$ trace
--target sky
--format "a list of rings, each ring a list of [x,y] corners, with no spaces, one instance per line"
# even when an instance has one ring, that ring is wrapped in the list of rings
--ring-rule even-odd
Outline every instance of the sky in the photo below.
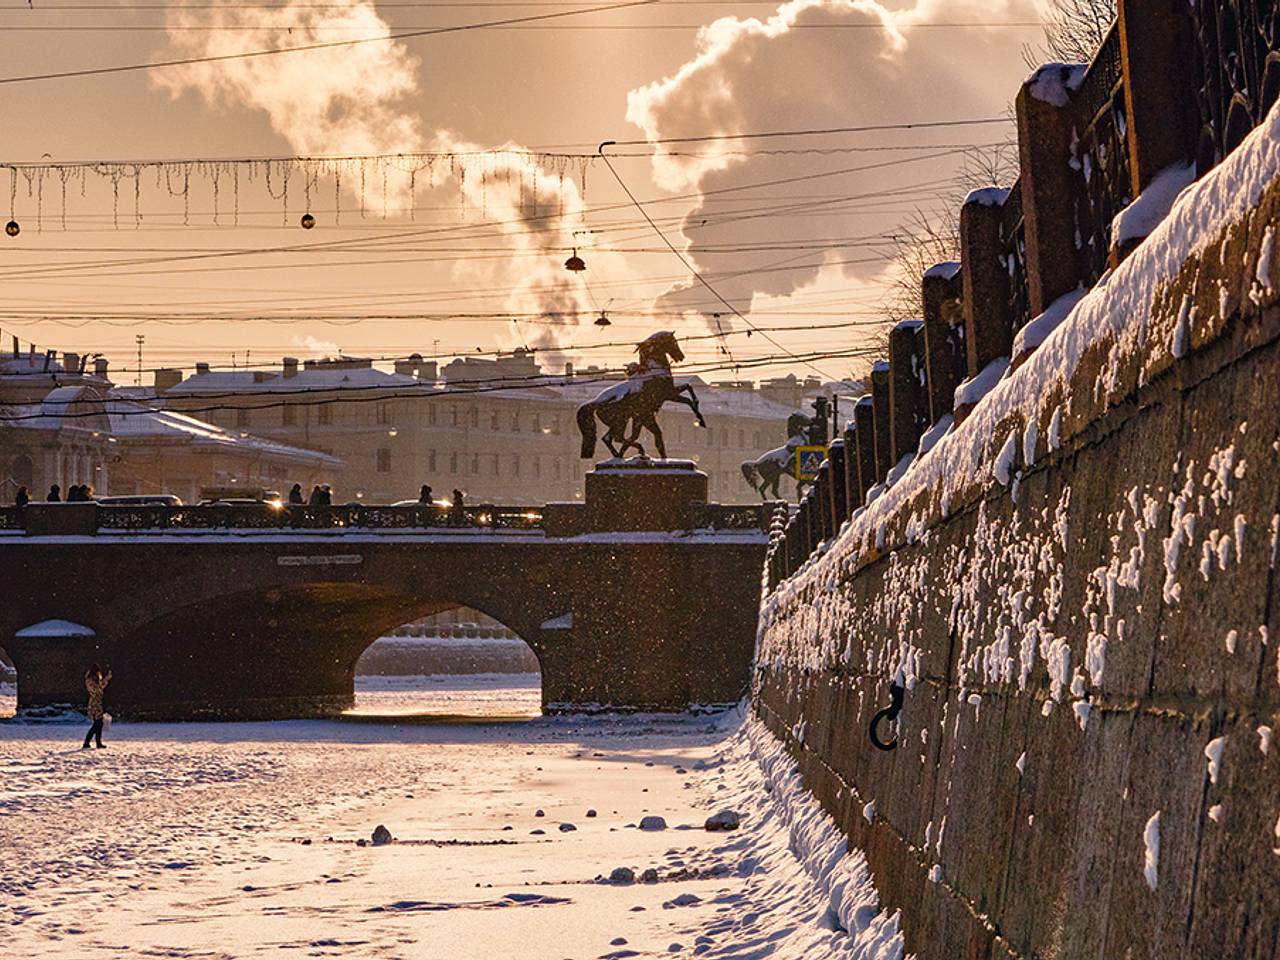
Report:
[[[592,0],[307,0],[268,5],[236,0],[32,0],[6,0],[0,11],[7,55],[0,76],[0,115],[6,119],[0,178],[21,233],[0,239],[0,333],[48,348],[107,354],[118,381],[129,383],[157,366],[270,366],[286,355],[445,356],[526,346],[543,351],[545,365],[624,362],[633,343],[657,328],[689,337],[689,366],[710,379],[798,374],[844,377],[864,368],[867,339],[883,318],[890,239],[914,213],[952,202],[966,147],[982,152],[1012,136],[1008,107],[1028,70],[1022,47],[1040,40],[1033,0],[799,1],[671,0],[594,13]],[[378,43],[67,78],[20,79],[65,71],[205,57],[359,37]],[[993,119],[1000,123],[732,139],[725,135]],[[574,16],[392,40],[389,34],[569,12]],[[412,155],[415,159],[267,164],[236,159],[381,155]],[[562,267],[575,247],[588,266],[581,274]],[[608,164],[593,155],[604,140],[619,141]],[[142,373],[136,365],[136,336],[144,336]],[[196,161],[137,167],[142,160]]]

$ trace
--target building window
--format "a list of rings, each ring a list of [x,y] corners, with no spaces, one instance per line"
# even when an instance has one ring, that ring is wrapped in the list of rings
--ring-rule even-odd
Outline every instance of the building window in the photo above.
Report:
[[[286,402],[282,408],[282,425],[287,426],[291,426],[295,424],[296,420],[296,411],[294,405]]]
[[[478,453],[473,453],[471,457],[470,468],[470,474],[473,476],[478,476],[480,472],[479,457]]]
[[[722,447],[729,447],[729,432],[727,428],[721,428],[720,433],[720,442]]]
[[[739,429],[737,434],[738,440],[738,447],[740,448],[745,447],[745,430]]]
[[[511,418],[511,432],[520,432],[520,418],[518,413],[513,412]]]
[[[490,456],[492,457],[491,464],[491,472],[494,477],[500,476],[500,472],[499,455],[495,453]]]
[[[761,434],[760,431],[755,431],[753,434],[753,448],[758,449],[762,446]]]
[[[237,427],[247,427],[249,424],[249,413],[247,409],[239,408],[236,412],[236,418],[235,422]]]
[[[469,410],[469,423],[472,428],[478,428],[479,422],[479,411],[477,406],[471,406]]]
[[[437,468],[436,451],[435,449],[428,450],[427,463],[428,471],[434,473]]]
[[[561,462],[560,458],[555,458],[553,462],[553,479],[559,480],[561,476]]]
[[[451,425],[456,428],[459,424],[459,413],[456,405],[450,407],[451,421]]]
[[[540,456],[534,455],[532,458],[533,469],[535,478],[541,478],[541,461]]]
[[[517,454],[512,456],[512,476],[518,478],[520,475],[520,456]]]
[[[561,421],[559,415],[553,417],[552,428],[552,433],[555,435],[561,435]]]
[[[332,424],[332,405],[322,403],[317,408],[317,423],[320,425],[328,425]]]
[[[389,403],[385,402],[379,402],[376,406],[376,422],[379,424],[390,424],[390,419]]]
[[[458,473],[458,455],[456,451],[451,451],[450,456],[450,474],[455,475]]]
[[[496,410],[491,413],[491,425],[490,429],[493,431],[497,431],[500,429],[499,424],[499,414]]]
[[[429,425],[436,425],[437,421],[437,411],[435,403],[428,403],[428,421]]]
[[[540,415],[536,412],[533,416],[532,424],[532,428],[535,433],[540,432],[541,428],[540,419]]]
[[[390,448],[378,448],[376,458],[376,468],[378,473],[387,473],[391,472],[391,452]]]

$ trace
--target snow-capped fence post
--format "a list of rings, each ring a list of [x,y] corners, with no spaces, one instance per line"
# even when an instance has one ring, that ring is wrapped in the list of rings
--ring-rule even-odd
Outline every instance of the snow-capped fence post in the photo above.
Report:
[[[1133,196],[1137,198],[1158,174],[1167,167],[1194,157],[1198,132],[1196,111],[1197,93],[1194,73],[1187,67],[1192,61],[1194,38],[1185,0],[1120,0],[1118,7],[1118,26],[1123,67],[1129,161]]]
[[[924,318],[925,360],[927,373],[929,422],[934,423],[951,412],[955,388],[965,378],[967,361],[964,332],[964,318],[960,306],[963,289],[960,263],[949,262],[935,265],[924,274],[921,283]]]
[[[828,480],[830,526],[833,534],[839,531],[848,515],[847,502],[847,475],[845,445],[842,436],[830,441],[828,446],[827,459],[830,469]]]
[[[1079,177],[1071,167],[1075,114],[1070,97],[1084,77],[1085,65],[1046,64],[1038,69],[1023,85],[1016,98],[1016,107],[1021,173],[1022,209],[1025,235],[1027,287],[1030,317],[1036,317],[1060,296],[1075,288],[1079,281],[1077,259],[1076,189]]]
[[[853,502],[860,507],[865,503],[868,490],[876,483],[876,475],[874,402],[872,398],[864,395],[855,406],[854,414],[855,436],[855,453],[856,496]]]
[[[883,481],[894,463],[891,456],[890,411],[891,407],[890,392],[890,363],[884,360],[878,360],[873,363],[871,375],[874,422],[875,477],[872,485]]]
[[[971,193],[960,210],[961,271],[966,373],[961,379],[972,378],[996,358],[1009,355],[1013,333],[1009,302],[1009,270],[1002,260],[1001,222],[1004,215],[1003,199],[996,199],[997,194],[1009,195],[1007,191],[984,190]],[[952,408],[953,398],[949,396],[945,401],[949,413]]]
[[[928,399],[923,379],[925,363],[919,339],[922,329],[922,321],[908,320],[895,325],[890,334],[889,418],[890,438],[890,469],[905,457],[915,452],[928,415]]]
[[[814,524],[812,541],[814,547],[830,539],[832,533],[831,492],[831,466],[829,460],[825,460],[820,467],[813,489],[814,505]]]
[[[846,421],[842,437],[842,458],[844,470],[844,490],[845,520],[856,509],[857,497],[856,431],[853,419]]]

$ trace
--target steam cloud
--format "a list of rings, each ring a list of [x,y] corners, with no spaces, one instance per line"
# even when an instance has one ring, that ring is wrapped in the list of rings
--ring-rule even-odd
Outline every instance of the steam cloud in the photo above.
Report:
[[[420,92],[417,77],[420,61],[400,42],[388,41],[276,56],[226,60],[156,73],[155,83],[174,97],[193,90],[213,108],[247,107],[261,110],[297,154],[316,157],[379,154],[472,153],[486,149],[442,128],[428,135],[407,101]],[[538,170],[532,158],[521,157],[518,144],[506,144],[511,153],[466,160],[413,181],[406,169],[392,163],[378,173],[387,177],[386,195],[378,183],[373,197],[392,209],[411,206],[410,190],[435,190],[440,197],[461,195],[463,215],[488,221],[510,247],[512,257],[454,269],[455,273],[496,286],[510,287],[503,308],[516,313],[543,313],[575,325],[590,308],[581,280],[561,269],[562,253],[583,213],[578,186],[561,171]],[[171,8],[168,15],[170,45],[182,57],[203,57],[353,38],[390,36],[391,30],[370,0],[337,0],[321,7],[297,0],[272,8],[235,5],[229,0],[210,9]],[[543,325],[525,341],[530,347],[557,347],[564,330]],[[358,178],[346,172],[342,183],[354,191]],[[199,25],[215,26],[216,30],[186,30]]]
[[[913,7],[894,11],[875,0],[792,0],[766,19],[725,17],[700,31],[694,56],[667,77],[630,92],[626,116],[650,141],[754,131],[837,127],[1000,115],[1015,91],[1008,78],[1021,74],[1020,47],[1007,31],[980,29],[918,29],[938,21],[1034,19],[1033,0],[918,0]],[[902,185],[945,177],[958,166],[958,159],[949,165],[922,163],[901,168],[909,177],[880,170],[816,180],[806,184],[733,194],[733,204],[705,196],[683,220],[688,251],[702,268],[721,272],[718,289],[745,314],[759,297],[784,298],[819,281],[833,261],[873,259],[877,250],[857,240],[895,229],[910,209],[905,203],[881,203],[879,215],[868,209],[814,208],[793,219],[770,217],[716,221],[728,207],[758,207],[790,190],[801,196],[855,197]],[[673,155],[673,148],[654,143],[653,176],[667,190],[715,191],[814,172],[907,159],[911,153],[845,153],[827,157],[767,152],[770,148],[894,142],[889,134],[858,140],[752,141],[732,140],[675,147],[704,156]],[[745,253],[727,262],[708,253],[710,244],[766,242],[790,235],[849,238],[849,244],[801,260],[805,269],[765,272],[785,254]],[[681,283],[659,300],[659,308],[704,312],[715,308],[694,284]],[[884,269],[884,263],[843,267],[850,280],[866,280]],[[941,135],[948,140],[999,135],[997,128],[962,129]],[[757,151],[750,157],[732,154],[746,150]]]

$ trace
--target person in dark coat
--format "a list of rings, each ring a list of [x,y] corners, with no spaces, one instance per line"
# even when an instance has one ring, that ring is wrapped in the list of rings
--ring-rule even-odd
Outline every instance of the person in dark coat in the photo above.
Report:
[[[423,484],[421,487],[418,502],[423,505],[431,505],[433,502],[433,493],[431,485]]]
[[[309,496],[308,503],[309,506],[317,506],[321,505],[323,497],[321,489],[319,485],[315,485],[312,490]]]
[[[296,482],[292,487],[289,494],[289,503],[293,505],[300,505],[304,503],[301,485]]]
[[[321,493],[321,505],[326,506],[331,506],[333,502],[332,497],[332,490],[328,484],[322,484],[320,489]]]
[[[452,503],[450,513],[450,524],[460,526],[465,524],[465,500],[463,492],[459,489],[455,488],[452,493]]]
[[[61,489],[59,485],[55,483],[51,487],[46,498],[46,502],[61,502]]]
[[[15,505],[18,507],[24,507],[31,501],[26,486],[21,486],[18,490],[15,496]]]
[[[71,486],[67,491],[66,502],[81,502],[85,499],[83,489],[80,485],[76,484]]]
[[[103,697],[105,688],[113,675],[109,669],[104,673],[96,662],[87,669],[85,676],[85,684],[88,695],[88,704],[87,713],[92,725],[86,734],[83,744],[83,749],[89,749],[91,739],[96,740],[97,748],[105,748],[102,738],[102,732],[104,720]]]

